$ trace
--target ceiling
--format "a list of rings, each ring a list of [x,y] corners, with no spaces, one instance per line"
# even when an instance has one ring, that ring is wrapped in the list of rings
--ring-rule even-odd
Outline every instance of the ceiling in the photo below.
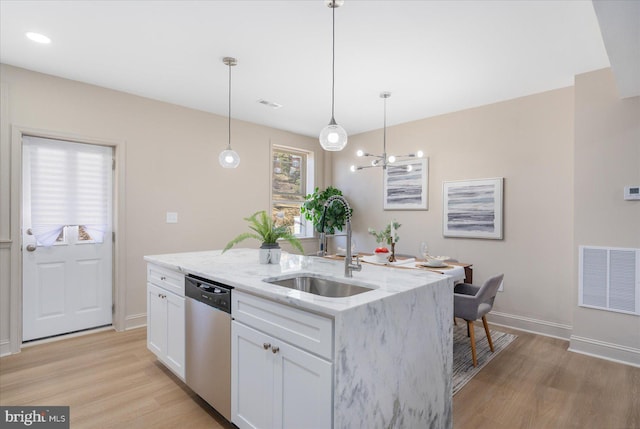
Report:
[[[238,58],[238,65],[232,69],[232,117],[315,137],[331,117],[331,47],[332,11],[320,0],[272,1],[0,1],[0,61],[11,65],[227,116],[228,67],[221,62],[226,55]],[[610,66],[592,1],[386,1],[348,0],[336,12],[335,119],[350,135],[382,127],[383,112],[382,91],[393,92],[387,104],[387,124],[392,125],[572,85],[574,75]],[[27,31],[43,33],[53,40],[49,45],[36,44],[25,37]],[[284,106],[276,110],[256,102],[262,98]]]

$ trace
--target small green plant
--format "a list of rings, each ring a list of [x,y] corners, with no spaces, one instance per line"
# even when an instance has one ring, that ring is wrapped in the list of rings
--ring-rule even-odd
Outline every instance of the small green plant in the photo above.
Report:
[[[307,220],[312,221],[314,228],[317,232],[321,232],[321,222],[325,204],[328,198],[334,195],[342,195],[342,191],[332,186],[328,186],[323,192],[316,187],[313,194],[309,194],[305,197],[306,201],[301,205],[301,212]],[[325,232],[328,234],[335,234],[335,229],[342,231],[346,221],[346,210],[342,204],[336,203],[331,205],[327,208],[325,220]]]
[[[265,244],[277,244],[277,239],[282,239],[288,242],[302,254],[305,253],[298,238],[291,234],[289,227],[285,226],[276,226],[274,220],[269,217],[266,211],[259,211],[247,218],[243,218],[249,223],[249,227],[253,232],[246,232],[239,235],[230,241],[223,250],[224,253],[236,244],[248,238],[253,238],[258,240]]]
[[[376,243],[384,243],[388,245],[392,245],[391,234],[391,224],[387,224],[385,229],[378,232],[372,228],[368,228],[368,233],[372,235],[376,238]],[[399,241],[399,237],[397,233],[398,228],[402,225],[396,221],[392,221],[393,225],[395,231],[393,239],[393,243],[397,243]]]

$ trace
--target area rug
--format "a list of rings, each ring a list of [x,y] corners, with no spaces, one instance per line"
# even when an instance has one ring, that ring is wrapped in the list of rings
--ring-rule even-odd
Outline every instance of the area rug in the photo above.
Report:
[[[495,352],[490,351],[484,328],[480,325],[475,328],[476,349],[478,365],[477,367],[473,367],[470,340],[467,334],[466,322],[459,319],[457,325],[453,325],[453,396],[467,383],[490,361],[510,344],[517,337],[515,335],[490,329],[491,336]]]

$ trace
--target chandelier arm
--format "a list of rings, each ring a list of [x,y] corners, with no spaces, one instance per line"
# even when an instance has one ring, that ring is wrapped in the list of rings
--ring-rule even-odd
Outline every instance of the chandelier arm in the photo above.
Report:
[[[357,166],[356,169],[359,170],[370,168],[384,167],[383,166],[382,164],[378,164],[380,165],[375,165]]]

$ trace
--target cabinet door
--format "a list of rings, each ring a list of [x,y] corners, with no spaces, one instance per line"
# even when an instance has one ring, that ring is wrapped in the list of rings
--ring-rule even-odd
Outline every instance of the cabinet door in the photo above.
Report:
[[[166,331],[167,321],[166,300],[162,297],[168,293],[154,285],[148,283],[147,286],[147,345],[150,350],[160,358],[166,354],[166,347],[167,333]]]
[[[232,324],[232,422],[242,429],[269,429],[274,427],[273,413],[274,409],[273,395],[274,377],[274,365],[275,357],[270,348],[275,339],[235,321]]]
[[[165,296],[167,317],[166,334],[167,338],[166,343],[166,363],[178,376],[184,380],[185,374],[185,298],[173,294],[169,292],[165,292]]]
[[[332,427],[333,414],[332,391],[332,363],[282,342],[276,342],[279,349],[276,354],[275,371],[275,418],[274,427],[285,429],[326,429]]]

